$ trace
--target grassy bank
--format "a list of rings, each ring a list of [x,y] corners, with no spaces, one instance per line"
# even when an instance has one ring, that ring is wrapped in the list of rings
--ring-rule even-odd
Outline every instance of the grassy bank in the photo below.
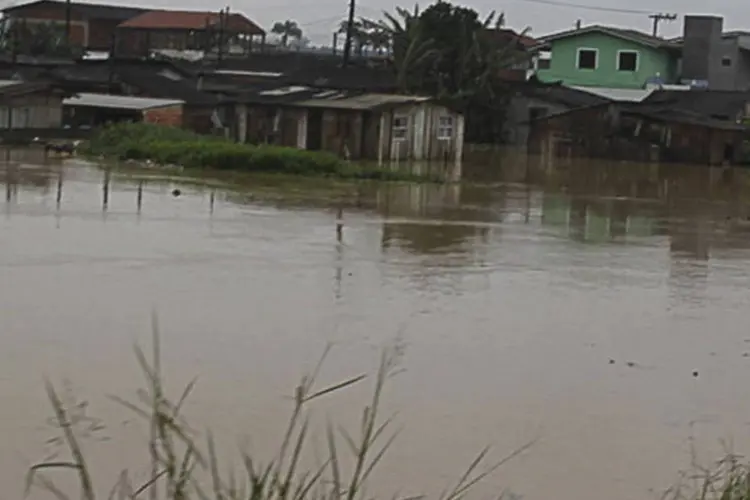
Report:
[[[391,170],[364,163],[354,163],[343,160],[330,153],[308,151],[279,146],[239,144],[223,138],[199,135],[182,129],[146,124],[127,123],[108,126],[95,132],[83,148],[83,154],[121,160],[151,161],[161,165],[178,165],[185,168],[230,170],[250,172],[332,177],[346,179],[397,181],[437,181],[432,177],[412,174],[407,172]]]

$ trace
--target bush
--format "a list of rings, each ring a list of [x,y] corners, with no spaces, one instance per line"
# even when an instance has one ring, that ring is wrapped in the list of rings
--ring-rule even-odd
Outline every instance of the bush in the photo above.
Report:
[[[418,180],[418,176],[407,173],[388,170],[376,167],[364,167],[344,161],[330,153],[306,151],[293,148],[265,145],[252,145],[236,143],[221,137],[199,135],[183,129],[140,123],[125,123],[108,126],[96,132],[84,150],[88,154],[126,160],[150,160],[159,164],[174,164],[189,168],[206,168],[279,173],[299,175],[320,175],[344,178],[382,180]]]

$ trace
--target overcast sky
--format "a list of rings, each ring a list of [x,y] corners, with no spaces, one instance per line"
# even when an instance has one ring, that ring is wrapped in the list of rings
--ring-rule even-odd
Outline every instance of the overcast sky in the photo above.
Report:
[[[609,24],[651,32],[651,21],[648,17],[649,12],[660,12],[682,14],[715,14],[725,16],[725,29],[750,29],[750,2],[745,0],[565,0],[469,0],[462,2],[455,2],[475,9],[483,16],[494,10],[505,12],[508,27],[519,29],[530,27],[534,37],[573,27],[578,18],[585,24]],[[106,3],[203,10],[217,10],[227,4],[231,10],[239,11],[268,29],[276,20],[295,19],[301,26],[306,36],[316,43],[324,43],[329,40],[335,26],[345,17],[349,0],[220,0],[216,2],[201,0],[94,0],[94,3]],[[413,8],[413,0],[357,0],[357,14],[364,17],[379,18],[383,10],[392,11],[396,5]],[[660,34],[664,36],[676,36],[681,33],[681,16],[677,21],[662,24]],[[8,4],[26,3],[31,0],[11,0]],[[618,9],[636,11],[631,13],[614,12]],[[430,4],[424,1],[419,3],[422,8]],[[582,8],[573,5],[588,6],[595,8]]]

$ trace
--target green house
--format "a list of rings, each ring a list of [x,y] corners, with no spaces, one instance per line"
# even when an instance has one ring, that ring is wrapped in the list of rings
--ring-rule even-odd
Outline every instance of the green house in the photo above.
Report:
[[[555,34],[542,38],[537,61],[537,77],[544,82],[561,82],[567,85],[618,88],[642,88],[650,81],[660,81],[664,83],[675,83],[678,60],[680,56],[680,46],[672,42],[633,30],[594,25]]]

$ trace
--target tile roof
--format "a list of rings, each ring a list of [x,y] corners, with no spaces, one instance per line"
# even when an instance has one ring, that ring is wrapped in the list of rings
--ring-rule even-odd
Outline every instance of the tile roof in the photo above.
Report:
[[[703,90],[677,91],[657,90],[644,100],[644,104],[655,106],[661,106],[666,109],[676,109],[693,113],[697,113],[705,117],[712,117],[725,116],[732,120],[739,115],[744,113],[746,103],[750,102],[750,92],[740,91],[725,91]]]
[[[127,20],[117,27],[122,28],[203,30],[208,26],[215,27],[219,25],[221,17],[219,12],[197,11],[178,11],[152,10]],[[227,22],[227,30],[255,34],[265,34],[264,30],[255,23],[239,13],[230,13]]]
[[[672,41],[635,30],[599,25],[593,25],[575,29],[567,30],[539,38],[539,42],[543,45],[553,41],[593,33],[600,33],[614,37],[623,39],[646,46],[654,48],[670,48],[679,46]]]
[[[99,19],[103,19],[124,21],[147,11],[147,9],[136,7],[117,6],[115,5],[72,2],[70,3],[72,10],[83,17]],[[39,0],[31,2],[12,6],[2,9],[2,13],[9,13],[34,6],[42,4],[57,6],[64,8],[66,4],[66,1],[56,0]]]
[[[528,97],[534,98],[550,102],[554,102],[571,108],[586,107],[611,102],[611,100],[603,96],[554,83],[549,84],[538,82],[527,81],[518,83],[515,88],[519,93]]]
[[[300,85],[261,85],[244,92],[239,100],[247,103],[312,108],[359,110],[357,111],[374,110],[380,108],[429,101],[427,97],[396,94],[388,94],[333,88],[317,88]]]

